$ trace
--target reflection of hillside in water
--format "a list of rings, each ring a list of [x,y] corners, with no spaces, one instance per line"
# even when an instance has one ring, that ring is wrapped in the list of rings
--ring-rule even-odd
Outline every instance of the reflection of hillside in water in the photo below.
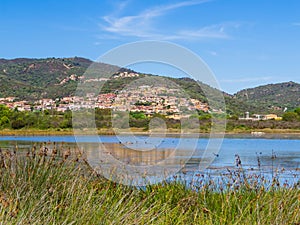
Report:
[[[89,160],[90,164],[99,163],[110,163],[104,160],[108,158],[108,157],[112,157],[122,163],[127,164],[138,166],[141,165],[153,165],[157,164],[172,165],[180,165],[187,156],[184,150],[178,150],[165,148],[167,149],[160,148],[156,148],[149,150],[143,150],[142,146],[140,150],[136,150],[129,147],[131,146],[115,143],[109,143],[98,145],[97,144],[85,143],[84,145],[85,151]],[[99,156],[103,156],[102,158]]]

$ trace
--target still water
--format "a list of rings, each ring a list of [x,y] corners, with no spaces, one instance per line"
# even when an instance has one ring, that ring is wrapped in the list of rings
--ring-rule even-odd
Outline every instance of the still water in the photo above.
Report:
[[[271,177],[276,173],[283,182],[294,183],[299,182],[300,174],[300,139],[284,139],[278,138],[274,139],[258,138],[224,138],[219,150],[206,151],[209,142],[209,138],[191,138],[187,137],[183,139],[176,137],[163,137],[165,138],[143,136],[133,139],[131,137],[123,136],[118,137],[114,136],[81,136],[76,138],[73,136],[2,136],[0,139],[0,149],[11,149],[18,145],[19,150],[24,152],[28,149],[35,143],[45,142],[46,143],[62,143],[73,146],[78,145],[86,150],[87,154],[90,155],[89,162],[93,165],[99,164],[100,159],[103,165],[110,166],[108,161],[102,161],[97,154],[99,150],[99,142],[105,150],[104,152],[116,160],[129,165],[143,166],[148,165],[152,166],[168,158],[173,158],[163,165],[173,166],[179,164],[184,164],[184,173],[191,177],[196,173],[204,173],[216,176],[227,170],[236,169],[235,155],[239,155],[243,168],[250,172],[252,171],[262,173],[267,177]],[[199,165],[205,163],[205,168],[199,168]],[[178,152],[174,155],[174,149]]]

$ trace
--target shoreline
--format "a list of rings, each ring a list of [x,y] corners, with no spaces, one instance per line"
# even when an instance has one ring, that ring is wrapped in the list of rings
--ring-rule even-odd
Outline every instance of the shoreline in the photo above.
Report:
[[[225,132],[225,138],[286,138],[293,138],[300,139],[300,130],[280,129],[260,129],[262,130],[257,130],[241,131],[243,130],[229,131]],[[23,130],[0,130],[0,136],[67,136],[74,135],[74,131],[70,129],[68,130],[43,130],[25,129]],[[204,132],[198,133],[194,132],[184,133],[180,133],[180,130],[169,130],[166,132],[159,132],[159,131],[151,133],[142,129],[138,128],[134,128],[129,131],[119,133],[125,135],[131,132],[136,135],[151,135],[155,136],[160,135],[164,135],[168,137],[190,136],[197,135],[201,138],[208,138],[211,134],[208,132]],[[97,131],[97,135],[116,135],[112,129],[101,129]],[[80,131],[76,131],[76,135],[95,135],[95,132],[92,130],[82,130]],[[215,133],[216,138],[223,136],[223,133]]]

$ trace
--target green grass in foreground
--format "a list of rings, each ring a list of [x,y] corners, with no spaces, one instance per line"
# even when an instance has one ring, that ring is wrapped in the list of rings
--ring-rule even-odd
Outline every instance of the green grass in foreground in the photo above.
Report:
[[[272,224],[300,224],[300,190],[296,187],[287,188],[273,187],[267,190],[259,185],[251,189],[248,184],[240,184],[239,188],[223,190],[218,192],[209,186],[210,181],[196,192],[179,183],[161,184],[148,186],[144,189],[124,186],[109,181],[95,174],[85,162],[81,152],[77,150],[73,152],[69,150],[60,151],[53,149],[46,152],[43,147],[39,152],[34,146],[27,156],[19,157],[17,153],[5,151],[0,152],[0,224],[143,224]]]

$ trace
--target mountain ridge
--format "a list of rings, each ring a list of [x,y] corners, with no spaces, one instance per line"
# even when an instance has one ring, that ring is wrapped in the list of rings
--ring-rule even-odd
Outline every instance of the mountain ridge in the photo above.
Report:
[[[239,91],[233,95],[233,97],[251,104],[261,104],[265,108],[279,108],[284,110],[285,108],[290,109],[295,108],[300,106],[300,84],[293,81],[289,81],[287,82],[277,83],[273,83],[264,85],[256,86],[258,87],[244,89]]]
[[[80,57],[58,58],[26,58],[6,59],[0,58],[0,98],[5,97],[14,96],[26,100],[33,100],[39,98],[51,98],[53,99],[68,96],[74,94],[78,82],[80,78],[93,62],[92,60]],[[208,93],[221,92],[224,96],[228,114],[240,114],[246,111],[254,113],[272,112],[281,113],[286,108],[291,109],[300,106],[300,99],[297,94],[300,93],[300,84],[292,81],[274,84],[261,85],[257,87],[244,89],[234,94],[229,94],[223,91],[211,87],[203,83],[199,86],[195,81],[190,78],[174,78],[166,77],[181,86],[191,96],[199,99],[203,101],[207,100],[203,92],[200,87],[205,88]],[[104,91],[108,92],[122,87],[135,78],[126,78],[112,80],[108,82],[108,88]],[[130,73],[135,71],[103,63],[96,63],[106,71],[110,72],[113,71],[126,72]],[[151,74],[146,74],[138,73],[142,76],[154,76]]]

